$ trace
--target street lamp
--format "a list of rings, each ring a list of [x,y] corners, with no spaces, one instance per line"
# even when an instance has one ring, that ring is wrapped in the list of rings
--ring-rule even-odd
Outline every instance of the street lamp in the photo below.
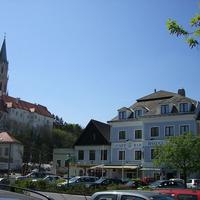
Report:
[[[69,152],[67,155],[67,159],[65,161],[67,165],[67,175],[68,173],[67,178],[67,185],[69,188],[69,177],[70,165],[69,167],[70,163],[70,157],[71,159]]]
[[[101,176],[103,177],[103,173],[104,165],[104,158],[105,160],[104,153],[104,146],[103,144],[102,151],[101,159],[102,161],[102,165],[100,166],[102,166],[101,170],[102,168],[102,172]]]
[[[125,157],[125,153],[126,149],[125,149],[126,147],[126,143],[123,144],[122,158],[122,182],[124,179],[124,171]],[[127,140],[126,139],[126,141],[127,141]]]

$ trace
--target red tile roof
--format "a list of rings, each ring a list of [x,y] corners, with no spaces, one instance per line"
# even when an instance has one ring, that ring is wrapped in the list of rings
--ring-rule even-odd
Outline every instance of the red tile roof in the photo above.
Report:
[[[21,144],[21,142],[17,140],[12,136],[6,132],[1,132],[0,135],[0,143],[17,143]]]
[[[52,117],[51,113],[50,113],[46,107],[38,104],[32,104],[32,103],[21,100],[19,98],[15,98],[10,96],[5,95],[1,97],[3,98],[2,99],[5,105],[6,103],[7,107],[9,107],[25,110],[31,112],[35,112],[41,115],[48,117]]]

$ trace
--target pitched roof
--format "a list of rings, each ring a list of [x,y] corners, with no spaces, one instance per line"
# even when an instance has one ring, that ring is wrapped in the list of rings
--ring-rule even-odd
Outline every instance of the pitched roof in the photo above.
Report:
[[[90,120],[90,121],[86,127],[83,131],[82,133],[75,143],[74,146],[95,145],[110,145],[110,141],[109,143],[110,137],[110,126],[107,124],[94,120]]]
[[[197,101],[181,95],[176,93],[169,92],[167,91],[161,90],[156,92],[155,92],[141,98],[137,100],[134,104],[129,107],[129,109],[134,110],[138,108],[143,108],[148,112],[145,112],[144,116],[149,116],[158,115],[158,106],[162,105],[169,104],[173,105],[171,113],[177,113],[178,110],[177,109],[179,105],[179,103],[183,102],[187,102],[191,104],[191,107],[190,112],[195,112],[198,103]],[[118,121],[119,119],[117,115],[116,117],[111,120],[112,121]],[[133,118],[133,116],[132,112],[128,118],[128,119]]]
[[[25,110],[30,112],[34,112],[41,115],[48,117],[52,117],[51,113],[50,113],[46,107],[39,104],[35,104],[21,100],[18,98],[10,97],[12,96],[3,95],[2,97],[3,103],[9,107]]]
[[[139,99],[137,99],[137,102],[148,101],[156,100],[167,99],[172,97],[177,94],[175,93],[170,92],[162,90],[161,90],[159,91],[158,91],[143,97]]]
[[[21,144],[21,142],[16,139],[8,133],[6,132],[1,132],[0,135],[0,144],[3,143],[16,143]]]
[[[1,48],[0,55],[0,62],[4,62],[8,63],[7,59],[6,46],[6,42],[5,37]]]
[[[183,96],[179,94],[169,92],[165,91],[159,91],[142,98],[130,107],[132,109],[136,108],[137,107],[144,107],[148,108],[148,113],[147,111],[146,115],[155,115],[157,112],[157,107],[161,105],[168,104],[173,104],[173,110],[174,112],[176,107],[177,108],[179,103],[183,102],[187,102],[191,103],[192,107],[193,110],[190,111],[193,112],[195,110],[193,106],[197,104],[197,101],[194,100],[187,97]],[[159,94],[156,94],[157,93]]]

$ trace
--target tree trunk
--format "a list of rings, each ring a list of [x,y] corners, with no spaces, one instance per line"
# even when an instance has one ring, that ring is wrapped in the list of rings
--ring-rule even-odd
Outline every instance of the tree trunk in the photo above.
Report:
[[[185,169],[183,169],[183,175],[184,185],[186,189],[187,187],[187,170]]]

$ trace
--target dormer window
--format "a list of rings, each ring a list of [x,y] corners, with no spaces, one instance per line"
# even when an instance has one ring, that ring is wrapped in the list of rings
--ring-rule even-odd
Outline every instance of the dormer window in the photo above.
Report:
[[[135,118],[137,118],[143,116],[143,113],[141,109],[137,109],[139,110],[135,110]]]
[[[189,110],[189,108],[188,103],[180,103],[179,106],[179,112],[188,112]]]
[[[119,119],[126,119],[126,111],[120,111],[119,114]]]
[[[161,114],[168,114],[169,112],[169,105],[161,105]]]

